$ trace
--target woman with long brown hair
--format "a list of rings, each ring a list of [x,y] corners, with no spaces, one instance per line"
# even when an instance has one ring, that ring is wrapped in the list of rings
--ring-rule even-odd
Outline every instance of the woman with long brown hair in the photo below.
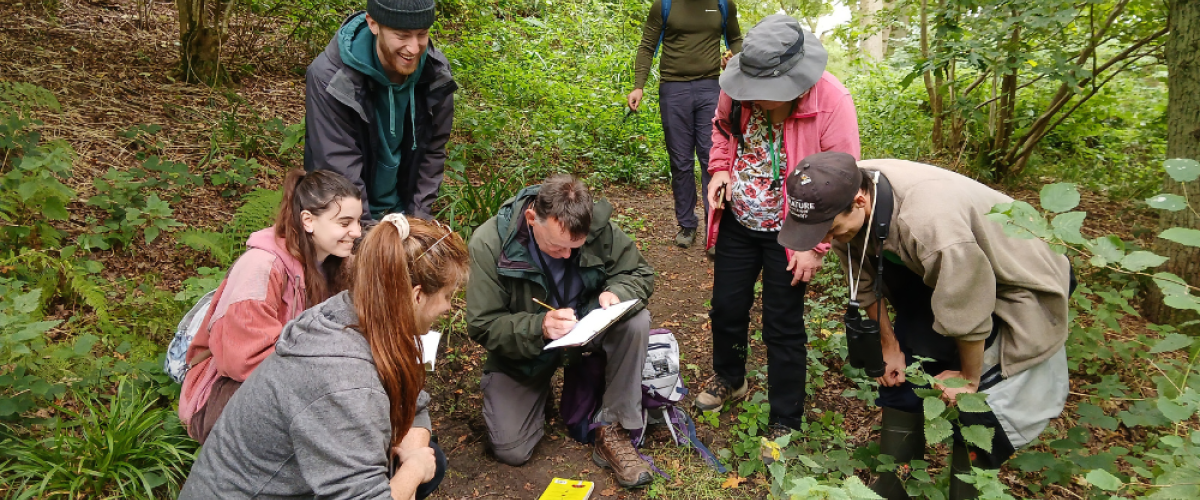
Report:
[[[283,326],[302,312],[346,288],[346,264],[355,240],[361,236],[359,221],[362,213],[361,195],[349,180],[335,173],[320,171],[308,173],[296,168],[286,176],[280,209],[273,226],[253,233],[247,241],[247,250],[234,264],[214,295],[201,327],[191,344],[185,358],[189,367],[180,397],[179,414],[192,437],[203,443],[229,399],[250,374],[274,349]]]
[[[188,499],[271,497],[361,499],[421,499],[436,489],[445,468],[445,457],[430,439],[423,366],[418,335],[427,331],[437,317],[449,310],[451,295],[466,281],[469,255],[461,237],[443,226],[394,214],[388,216],[366,236],[356,254],[351,288],[308,310],[284,328],[275,349],[232,398],[203,449],[179,498]]]

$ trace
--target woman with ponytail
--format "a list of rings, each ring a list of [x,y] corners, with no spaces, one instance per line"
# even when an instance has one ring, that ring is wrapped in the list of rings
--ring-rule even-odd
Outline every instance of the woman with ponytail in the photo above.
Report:
[[[229,399],[250,374],[274,349],[282,327],[306,309],[347,288],[347,262],[355,240],[361,236],[359,221],[362,209],[359,190],[343,176],[326,171],[305,172],[298,169],[289,173],[284,182],[284,194],[274,226],[252,233],[247,242],[247,251],[236,261],[215,293],[203,324],[189,348],[186,359],[189,367],[180,399],[179,414],[192,437],[203,443]]]
[[[180,499],[302,498],[345,499],[422,499],[438,486],[445,469],[445,457],[430,439],[431,422],[425,407],[430,399],[422,389],[425,377],[418,336],[427,331],[437,317],[449,310],[451,295],[466,281],[469,254],[461,237],[443,226],[394,214],[386,216],[363,240],[356,254],[350,288],[305,312],[284,328],[274,351],[233,396],[201,452],[181,493]]]

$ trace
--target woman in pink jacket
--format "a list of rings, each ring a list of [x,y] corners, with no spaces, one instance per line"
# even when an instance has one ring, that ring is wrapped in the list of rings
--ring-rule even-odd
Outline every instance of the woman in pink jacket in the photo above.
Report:
[[[237,260],[216,292],[201,328],[190,345],[186,358],[189,368],[183,386],[179,408],[180,419],[187,425],[189,434],[203,444],[228,400],[258,365],[273,352],[283,326],[306,309],[347,288],[346,261],[351,254],[354,242],[361,235],[360,220],[363,211],[359,190],[343,176],[329,171],[304,172],[298,169],[289,173],[284,183],[284,195],[275,225],[252,234],[247,242],[248,250]]]
[[[719,410],[726,401],[744,396],[748,390],[746,378],[747,338],[755,283],[761,271],[763,284],[762,337],[767,347],[771,437],[800,428],[804,410],[806,366],[806,337],[802,313],[806,283],[821,264],[821,252],[787,252],[776,240],[790,205],[782,186],[799,161],[813,152],[839,151],[860,157],[860,145],[855,108],[849,92],[834,76],[824,71],[828,56],[819,40],[788,15],[768,16],[746,34],[741,53],[733,57],[719,80],[722,88],[714,124],[709,170],[713,175],[707,195],[713,210],[708,219],[708,247],[715,250],[712,320],[714,377],[695,402],[703,410]],[[803,204],[803,200],[791,200],[793,210]]]

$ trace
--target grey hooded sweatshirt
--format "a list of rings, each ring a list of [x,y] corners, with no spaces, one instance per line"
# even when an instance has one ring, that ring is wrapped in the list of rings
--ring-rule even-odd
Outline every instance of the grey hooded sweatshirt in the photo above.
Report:
[[[283,329],[275,351],[256,369],[229,402],[197,459],[180,495],[180,499],[286,499],[305,498],[338,499],[390,499],[387,452],[390,441],[389,399],[379,379],[368,343],[359,332],[348,327],[358,321],[348,292],[343,292],[301,314]],[[432,427],[426,407],[430,396],[421,390],[413,427]]]

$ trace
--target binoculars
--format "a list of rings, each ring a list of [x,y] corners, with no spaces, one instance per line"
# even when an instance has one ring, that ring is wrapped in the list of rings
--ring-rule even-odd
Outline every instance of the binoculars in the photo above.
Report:
[[[864,369],[867,375],[874,378],[881,377],[885,374],[886,366],[883,357],[879,322],[860,315],[858,302],[852,301],[848,306],[844,319],[848,348],[848,361],[852,367]]]

